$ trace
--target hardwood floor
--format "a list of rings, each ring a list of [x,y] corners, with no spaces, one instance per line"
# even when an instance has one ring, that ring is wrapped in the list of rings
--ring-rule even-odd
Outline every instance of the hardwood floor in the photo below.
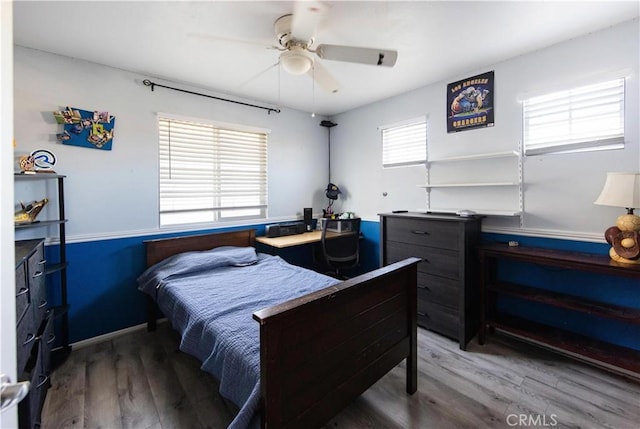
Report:
[[[419,328],[418,392],[412,396],[406,395],[403,363],[394,369],[324,427],[349,429],[372,428],[497,428],[524,427],[595,428],[636,429],[640,420],[640,383],[626,379],[507,338],[492,335],[483,347],[472,341],[466,352],[460,351],[456,342]],[[179,337],[167,323],[161,323],[155,333],[139,330],[102,343],[74,350],[67,361],[52,374],[52,386],[48,393],[42,416],[44,429],[63,428],[115,429],[119,428],[164,429],[226,428],[234,413],[217,394],[217,381],[199,369],[198,360],[178,351]]]

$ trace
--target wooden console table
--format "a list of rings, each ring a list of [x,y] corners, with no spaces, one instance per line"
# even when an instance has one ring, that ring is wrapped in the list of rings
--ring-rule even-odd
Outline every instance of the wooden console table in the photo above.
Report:
[[[497,264],[499,259],[512,260],[569,270],[589,272],[640,279],[640,265],[621,264],[611,260],[608,256],[529,247],[510,247],[506,244],[486,244],[479,247],[481,276],[481,324],[478,340],[480,344],[484,344],[487,329],[495,329],[515,337],[630,377],[640,380],[640,351],[606,342],[510,315],[502,314],[496,309],[496,300],[499,295],[508,296],[618,321],[636,326],[640,325],[640,309],[620,306],[538,288],[505,282],[497,279]]]

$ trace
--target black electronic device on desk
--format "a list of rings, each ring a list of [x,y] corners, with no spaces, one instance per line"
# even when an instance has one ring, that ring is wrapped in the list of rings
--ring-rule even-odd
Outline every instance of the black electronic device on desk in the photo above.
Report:
[[[270,238],[291,235],[304,233],[306,231],[306,227],[304,222],[288,222],[290,223],[285,223],[266,225],[265,230],[265,236]]]

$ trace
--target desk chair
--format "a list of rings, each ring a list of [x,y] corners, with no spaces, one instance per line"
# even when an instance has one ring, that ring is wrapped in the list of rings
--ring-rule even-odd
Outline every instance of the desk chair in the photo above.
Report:
[[[327,233],[327,226],[329,222],[323,222],[321,238],[321,245],[322,255],[324,262],[328,268],[327,274],[340,279],[347,279],[340,271],[356,267],[359,263],[360,218],[350,219],[340,220],[345,228],[342,228],[347,232],[331,237],[332,232]],[[349,223],[350,227],[343,224]]]

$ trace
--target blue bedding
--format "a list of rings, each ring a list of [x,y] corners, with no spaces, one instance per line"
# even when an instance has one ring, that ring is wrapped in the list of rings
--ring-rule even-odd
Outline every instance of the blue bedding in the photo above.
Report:
[[[290,264],[276,256],[257,254],[253,247],[221,247],[210,251],[185,253],[171,257],[147,269],[138,279],[139,289],[155,298],[161,310],[182,337],[180,349],[198,358],[202,363],[202,369],[214,375],[220,381],[220,394],[237,405],[240,411],[229,427],[235,429],[259,426],[260,419],[258,410],[260,395],[260,355],[259,324],[251,317],[254,312],[338,283],[336,279]]]

